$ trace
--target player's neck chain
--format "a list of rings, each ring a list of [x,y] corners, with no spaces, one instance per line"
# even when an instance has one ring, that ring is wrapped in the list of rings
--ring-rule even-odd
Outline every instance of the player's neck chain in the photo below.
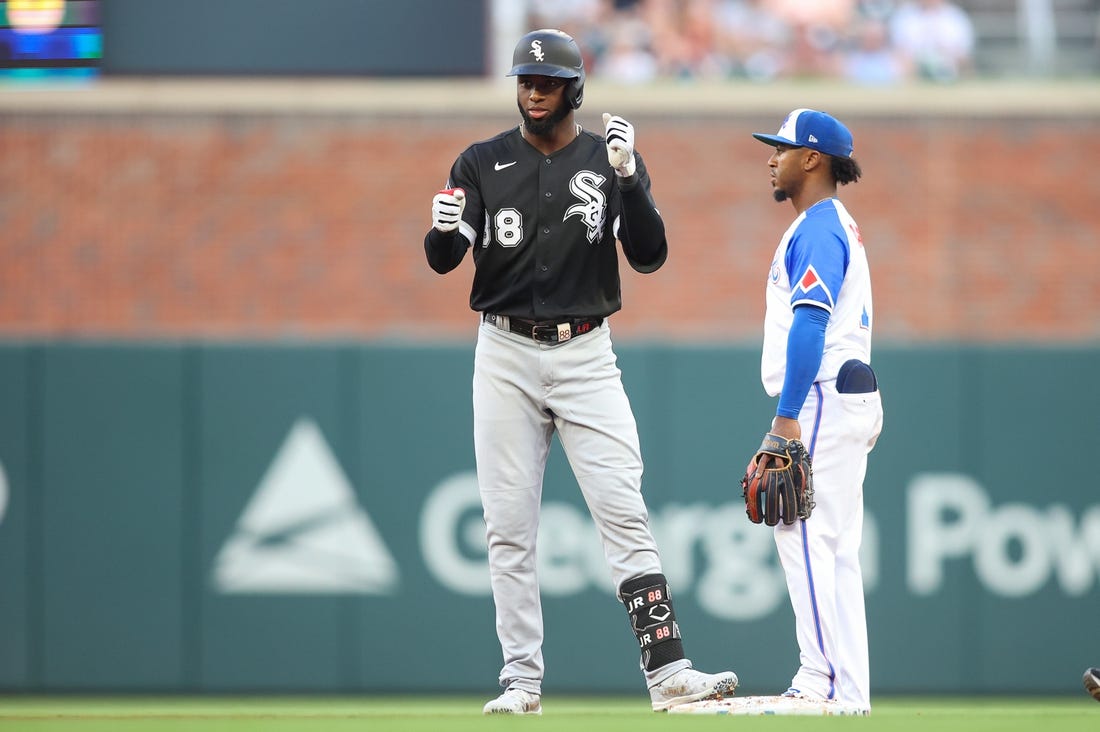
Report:
[[[521,123],[517,126],[524,140],[528,139],[525,129],[524,125],[525,124]],[[578,137],[581,133],[583,128],[578,122],[575,126],[575,132]]]

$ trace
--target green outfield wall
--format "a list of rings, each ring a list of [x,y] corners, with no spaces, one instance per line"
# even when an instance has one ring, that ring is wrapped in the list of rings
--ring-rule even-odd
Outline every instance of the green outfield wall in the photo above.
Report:
[[[500,664],[473,463],[470,394],[473,354],[470,346],[8,343],[0,354],[0,691],[110,691],[493,692]],[[868,468],[864,557],[873,679],[877,692],[1077,692],[1082,669],[1100,662],[1100,500],[1090,462],[1100,445],[1100,349],[941,346],[880,349],[875,355],[886,408],[885,429]],[[792,615],[768,529],[747,522],[736,483],[773,411],[758,382],[755,347],[620,346],[620,367],[638,419],[646,465],[644,490],[675,595],[687,651],[702,669],[734,668],[747,694],[784,689],[797,658]],[[555,447],[546,476],[539,554],[546,622],[547,691],[641,691],[635,642],[613,593],[590,520],[560,448]]]

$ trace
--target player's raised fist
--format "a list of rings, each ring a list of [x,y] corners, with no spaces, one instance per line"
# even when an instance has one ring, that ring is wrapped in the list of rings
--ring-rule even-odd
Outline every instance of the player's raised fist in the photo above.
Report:
[[[458,228],[465,205],[465,191],[461,188],[440,190],[433,198],[432,213],[433,227],[442,232],[450,232]]]
[[[605,126],[605,140],[607,145],[608,159],[611,166],[620,177],[628,177],[634,174],[636,168],[634,156],[634,145],[635,135],[633,126],[623,118],[603,112],[603,122]]]

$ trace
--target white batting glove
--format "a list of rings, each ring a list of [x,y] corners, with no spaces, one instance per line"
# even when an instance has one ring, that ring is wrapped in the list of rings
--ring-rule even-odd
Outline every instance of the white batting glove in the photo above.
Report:
[[[634,150],[634,143],[635,135],[633,126],[623,118],[603,112],[603,122],[605,126],[605,137],[610,165],[619,177],[628,177],[634,174],[636,169]]]
[[[432,212],[433,227],[441,232],[451,232],[458,228],[465,205],[465,191],[459,188],[441,190],[433,197]]]

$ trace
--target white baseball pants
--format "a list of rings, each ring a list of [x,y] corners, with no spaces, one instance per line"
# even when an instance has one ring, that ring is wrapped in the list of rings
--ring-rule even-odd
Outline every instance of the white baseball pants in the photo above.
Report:
[[[811,454],[816,505],[810,518],[787,526],[779,523],[774,534],[796,621],[796,632],[800,653],[800,667],[790,683],[792,688],[813,695],[870,710],[869,662],[863,581],[859,558],[863,521],[863,487],[868,455],[881,432],[883,415],[880,393],[837,394],[834,381],[815,383],[799,415],[803,440]]]

